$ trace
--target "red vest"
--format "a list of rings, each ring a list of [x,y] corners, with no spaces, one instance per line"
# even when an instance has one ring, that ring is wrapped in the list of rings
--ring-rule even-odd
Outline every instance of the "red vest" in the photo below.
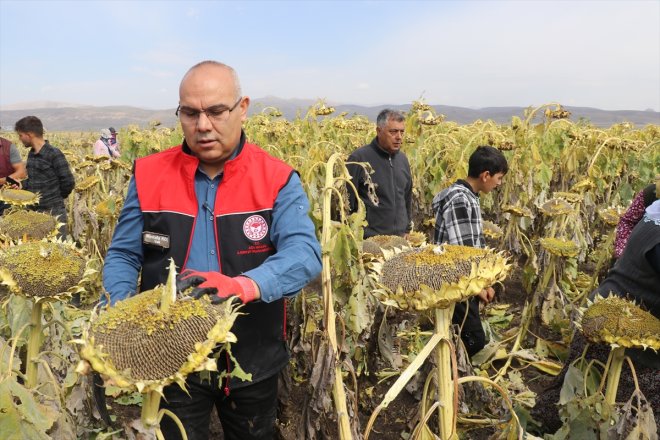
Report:
[[[10,156],[10,149],[11,143],[9,140],[0,137],[0,178],[4,178],[8,176],[14,172],[14,168],[11,163]]]
[[[286,185],[294,171],[291,167],[252,144],[245,143],[237,156],[225,164],[223,177],[217,191],[214,209],[214,218],[220,271],[227,276],[235,276],[257,267],[276,251],[270,239],[273,207],[280,190]],[[165,151],[136,160],[135,167],[135,179],[138,197],[144,220],[143,239],[144,260],[142,269],[141,290],[148,290],[166,281],[168,261],[172,257],[180,271],[185,269],[197,215],[198,204],[194,187],[194,176],[199,164],[198,159],[190,154],[188,147],[179,145]],[[264,379],[278,372],[288,361],[288,352],[284,338],[284,299],[269,303],[260,301],[249,303],[240,310],[246,314],[237,319],[232,329],[239,341],[232,346],[232,352],[243,369],[253,375],[253,381]],[[232,381],[232,387],[250,384]],[[224,366],[224,362],[219,362],[219,367]]]

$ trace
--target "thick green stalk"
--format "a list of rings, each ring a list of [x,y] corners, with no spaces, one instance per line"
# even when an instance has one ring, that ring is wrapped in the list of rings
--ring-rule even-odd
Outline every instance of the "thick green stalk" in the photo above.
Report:
[[[615,405],[619,381],[625,356],[625,347],[619,347],[613,348],[611,352],[611,361],[607,376],[607,383],[605,396],[605,400],[611,405]]]
[[[38,359],[41,347],[43,337],[42,332],[42,312],[43,302],[39,301],[38,303],[36,300],[32,308],[30,327],[30,334],[27,346],[26,379],[26,386],[30,389],[36,387],[38,378]]]

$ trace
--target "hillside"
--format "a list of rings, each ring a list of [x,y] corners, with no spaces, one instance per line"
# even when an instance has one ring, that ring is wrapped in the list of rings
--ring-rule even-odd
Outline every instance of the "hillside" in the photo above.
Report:
[[[11,130],[16,121],[25,115],[36,115],[41,119],[48,130],[59,131],[89,131],[112,126],[118,129],[133,124],[144,127],[152,121],[157,121],[166,126],[176,125],[175,109],[154,110],[125,106],[113,106],[105,107],[83,106],[50,102],[5,106],[0,111],[0,125],[5,130]],[[638,126],[650,124],[660,124],[660,113],[653,111],[639,111],[625,110],[611,111],[585,107],[565,107],[572,113],[571,120],[576,121],[582,118],[590,121],[597,126],[607,127],[615,123],[630,122]],[[466,124],[479,120],[492,120],[500,124],[510,123],[512,116],[522,116],[526,107],[489,107],[478,109],[440,105],[434,105],[436,112],[446,116],[446,120]],[[267,107],[277,107],[286,119],[294,119],[297,115],[304,116],[309,106],[314,104],[315,100],[293,99],[283,99],[275,97],[266,97],[252,100],[250,114],[258,112]],[[350,115],[357,114],[366,116],[373,121],[380,110],[389,106],[363,106],[347,104],[333,104],[337,112],[346,112]],[[403,105],[390,105],[389,107],[405,111],[409,110],[410,104]]]

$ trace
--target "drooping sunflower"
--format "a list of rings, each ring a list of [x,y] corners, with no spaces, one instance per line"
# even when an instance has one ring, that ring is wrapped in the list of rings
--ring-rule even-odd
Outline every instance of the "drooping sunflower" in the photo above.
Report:
[[[38,203],[40,198],[40,195],[29,191],[20,189],[2,188],[0,191],[0,201],[9,204],[9,205],[22,207],[34,205]]]
[[[391,251],[396,248],[399,249],[410,248],[410,245],[407,240],[402,237],[394,235],[378,235],[367,238],[363,242],[363,253],[369,253],[375,256],[383,256],[385,251]]]
[[[589,301],[586,307],[580,310],[581,318],[577,324],[589,341],[597,343],[630,348],[634,347],[646,349],[650,348],[656,351],[660,349],[660,320],[631,301],[616,295],[605,297],[597,296],[593,302]]]
[[[562,198],[554,198],[549,200],[542,204],[539,208],[542,213],[547,216],[556,216],[568,214],[573,212],[574,208],[569,202]]]
[[[76,184],[75,189],[78,192],[82,192],[92,188],[100,182],[100,178],[96,175],[91,175]]]
[[[230,330],[239,313],[233,297],[217,305],[212,304],[207,296],[199,300],[177,294],[175,280],[176,272],[172,262],[167,283],[124,300],[93,314],[80,339],[75,342],[81,345],[80,354],[82,360],[76,371],[85,372],[90,367],[101,374],[106,382],[127,389],[137,390],[143,393],[142,422],[148,427],[157,429],[164,412],[158,410],[164,386],[176,383],[185,390],[185,379],[192,371],[217,371],[217,361],[211,357],[216,345],[236,342],[236,338]]]
[[[65,299],[84,290],[84,283],[93,272],[89,265],[90,260],[83,251],[70,242],[55,240],[40,240],[12,245],[0,250],[0,280],[13,292],[31,298],[37,301]]]
[[[216,344],[236,341],[230,330],[238,314],[232,301],[226,301],[217,306],[211,304],[208,298],[175,300],[165,312],[160,307],[161,297],[166,286],[161,286],[118,302],[113,306],[93,314],[88,328],[83,331],[81,357],[89,362],[96,371],[104,375],[108,382],[123,388],[132,388],[142,392],[157,391],[162,392],[163,387],[175,382],[184,388],[186,376],[191,372],[205,370],[215,370],[215,360],[208,358]]]
[[[446,244],[438,246],[429,246],[400,253],[385,262],[381,269],[380,282],[386,289],[377,289],[374,293],[382,302],[403,309],[424,310],[434,308],[446,308],[455,303],[477,294],[486,288],[505,278],[510,268],[506,256],[493,250]]]
[[[485,237],[495,239],[502,237],[503,233],[502,229],[499,226],[492,222],[485,219],[482,224],[483,228],[483,233]]]
[[[533,214],[531,210],[527,207],[523,206],[509,205],[502,206],[502,212],[509,213],[516,216],[521,217],[533,218]]]
[[[613,294],[605,298],[597,295],[593,302],[588,301],[586,307],[578,310],[578,320],[575,325],[581,330],[588,341],[595,343],[610,345],[611,349],[608,361],[607,378],[605,401],[611,405],[615,404],[617,391],[623,364],[625,359],[625,348],[652,349],[657,352],[660,348],[660,320],[650,313],[642,309],[633,302]]]
[[[598,212],[599,217],[609,226],[616,226],[618,223],[621,216],[623,212],[623,208],[617,207],[612,206],[607,208],[600,209]]]
[[[570,240],[565,240],[560,238],[550,237],[544,237],[539,240],[540,244],[545,250],[554,255],[564,257],[575,257],[579,253],[580,249],[574,241]]]
[[[25,238],[32,240],[40,240],[46,238],[54,238],[57,234],[60,225],[55,218],[49,214],[40,212],[20,209],[6,212],[0,219],[0,235],[14,241]]]

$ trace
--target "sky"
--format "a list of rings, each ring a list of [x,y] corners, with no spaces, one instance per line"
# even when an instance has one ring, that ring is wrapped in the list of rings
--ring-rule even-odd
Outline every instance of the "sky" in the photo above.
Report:
[[[24,102],[47,101],[99,106],[124,105],[153,109],[176,108],[179,82],[188,68],[200,61],[211,58],[233,66],[240,77],[244,94],[254,99],[266,96],[307,99],[325,99],[330,103],[371,105],[406,104],[421,98],[429,104],[478,108],[539,105],[551,102],[610,110],[660,110],[660,0],[466,1],[121,1],[0,0],[0,108]]]

